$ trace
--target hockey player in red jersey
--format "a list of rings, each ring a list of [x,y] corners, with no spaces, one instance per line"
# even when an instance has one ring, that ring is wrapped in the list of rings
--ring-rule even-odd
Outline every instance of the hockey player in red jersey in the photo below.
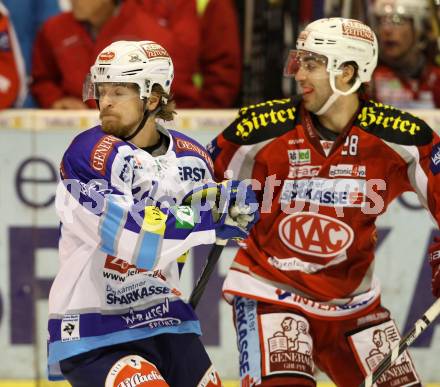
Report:
[[[373,275],[377,217],[385,212],[390,202],[404,191],[413,191],[438,222],[440,218],[439,202],[440,170],[440,139],[425,122],[410,114],[392,107],[361,98],[360,89],[370,80],[377,63],[378,49],[376,36],[368,26],[356,20],[333,18],[318,20],[308,25],[299,36],[295,50],[291,51],[285,69],[286,75],[294,76],[300,92],[298,97],[268,101],[239,109],[238,117],[207,147],[214,161],[216,177],[251,178],[260,201],[261,217],[243,246],[238,252],[224,283],[224,295],[233,305],[239,352],[239,366],[242,385],[271,386],[314,386],[316,365],[339,386],[356,386],[375,368],[389,348],[399,340],[399,332],[387,309],[381,305],[379,283]],[[381,380],[381,385],[406,386],[421,385],[408,353],[403,353]],[[433,267],[433,290],[438,296],[440,285],[438,244],[431,249],[431,263]]]

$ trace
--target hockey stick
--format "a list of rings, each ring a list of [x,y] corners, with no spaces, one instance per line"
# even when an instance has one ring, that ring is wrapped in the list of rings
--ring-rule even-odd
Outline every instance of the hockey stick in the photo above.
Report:
[[[189,298],[189,302],[194,309],[196,308],[205,289],[216,264],[219,259],[222,252],[228,241],[229,240],[217,239],[209,254],[207,258],[206,263]]]
[[[431,306],[420,319],[416,321],[413,328],[390,352],[387,356],[382,359],[382,360],[372,373],[368,375],[360,385],[360,387],[371,387],[376,381],[388,368],[420,335],[435,319],[440,313],[440,297]]]

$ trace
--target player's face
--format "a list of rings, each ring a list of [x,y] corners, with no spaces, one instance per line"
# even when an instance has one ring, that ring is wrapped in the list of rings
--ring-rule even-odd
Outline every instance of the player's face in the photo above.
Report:
[[[382,16],[378,20],[378,37],[380,48],[380,56],[387,61],[396,61],[404,57],[414,44],[415,35],[412,21],[411,19],[396,15]]]
[[[141,120],[143,115],[143,104],[139,96],[139,92],[137,87],[131,84],[103,83],[98,85],[101,126],[104,132],[120,137],[126,137],[135,129]]]
[[[333,93],[329,81],[329,75],[326,69],[326,60],[324,57],[313,55],[306,55],[300,59],[298,68],[295,74],[295,79],[297,83],[299,91],[303,98],[305,108],[312,112],[318,112],[331,95]]]

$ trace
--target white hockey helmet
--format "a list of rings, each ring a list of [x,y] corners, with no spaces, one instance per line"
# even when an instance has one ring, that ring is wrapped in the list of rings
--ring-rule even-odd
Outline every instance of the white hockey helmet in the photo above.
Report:
[[[352,94],[358,90],[362,83],[369,82],[377,65],[378,55],[378,44],[376,36],[370,27],[357,20],[342,18],[324,18],[310,23],[300,34],[296,43],[296,52],[292,50],[285,68],[293,67],[288,65],[292,57],[297,55],[298,51],[316,54],[327,59],[326,69],[329,74],[329,81],[333,93],[326,102],[316,114],[319,115],[324,114],[339,96]],[[354,62],[357,66],[357,72],[355,80],[352,86],[349,90],[343,91],[336,87],[336,76],[343,72],[341,65],[348,62]]]
[[[375,35],[371,28],[358,20],[341,18],[325,18],[310,23],[300,34],[297,40],[296,49],[302,50],[318,54],[327,57],[327,71],[331,74],[340,74],[342,70],[341,65],[347,62],[355,62],[358,67],[357,82],[356,90],[362,83],[370,81],[373,72],[377,64],[378,56],[378,43]]]
[[[166,50],[160,45],[152,41],[118,41],[112,43],[101,51],[94,64],[91,68],[89,76],[84,85],[83,92],[83,99],[85,100],[98,98],[97,84],[106,82],[123,83],[136,83],[139,87],[141,100],[147,98],[151,95],[152,88],[154,84],[159,84],[167,94],[169,93],[174,74],[174,70],[171,58]]]
[[[414,21],[414,27],[418,33],[422,32],[424,25],[429,14],[429,3],[425,0],[375,0],[373,11],[376,17],[391,16],[395,15],[410,18]]]

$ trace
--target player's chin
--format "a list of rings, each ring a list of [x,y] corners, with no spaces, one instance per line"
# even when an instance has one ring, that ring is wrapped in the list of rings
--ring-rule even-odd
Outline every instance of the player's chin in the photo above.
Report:
[[[123,128],[116,122],[112,120],[107,119],[103,119],[101,125],[102,129],[105,133],[114,135],[118,137],[122,134]]]
[[[316,103],[310,98],[304,98],[303,101],[305,109],[313,113],[317,112],[319,109],[318,107],[317,109]]]

